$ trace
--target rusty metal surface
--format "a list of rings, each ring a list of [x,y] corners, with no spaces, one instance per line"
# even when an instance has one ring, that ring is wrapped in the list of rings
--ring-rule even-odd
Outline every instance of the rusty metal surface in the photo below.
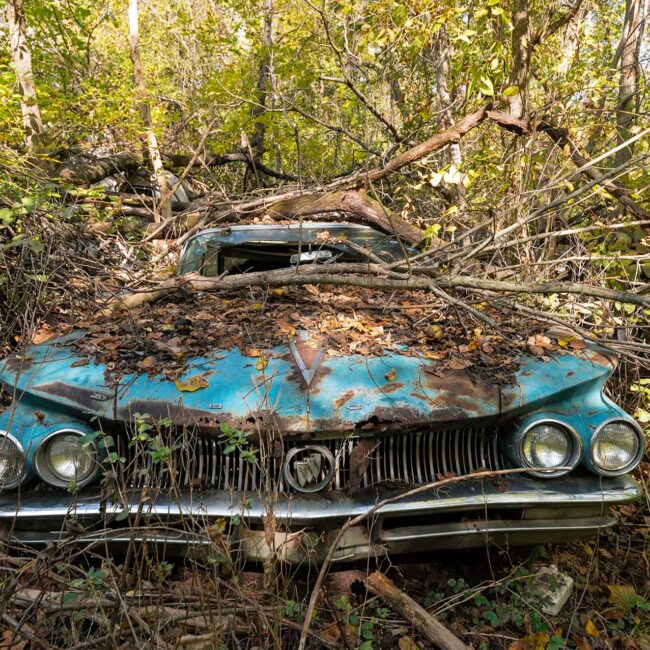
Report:
[[[321,432],[384,431],[422,425],[444,426],[463,420],[468,426],[488,423],[559,400],[577,391],[587,391],[603,382],[613,367],[612,358],[602,349],[590,347],[576,354],[555,355],[549,362],[525,357],[512,385],[500,386],[488,380],[476,380],[465,370],[448,370],[441,376],[432,372],[431,362],[425,359],[392,353],[381,357],[348,356],[319,359],[319,351],[298,342],[295,346],[313,376],[308,384],[288,346],[276,347],[266,368],[257,370],[254,358],[245,356],[237,348],[192,360],[181,380],[185,382],[200,378],[203,387],[193,392],[182,392],[174,382],[161,376],[129,375],[112,384],[106,367],[94,364],[76,365],[82,360],[63,342],[34,346],[20,360],[11,357],[0,365],[0,378],[20,395],[46,400],[55,408],[63,406],[110,420],[131,421],[135,413],[147,414],[155,419],[168,418],[177,424],[195,425],[204,430],[217,430],[223,420],[233,427],[251,430],[266,428],[289,434],[317,434]],[[386,379],[387,373],[394,370],[392,382]]]

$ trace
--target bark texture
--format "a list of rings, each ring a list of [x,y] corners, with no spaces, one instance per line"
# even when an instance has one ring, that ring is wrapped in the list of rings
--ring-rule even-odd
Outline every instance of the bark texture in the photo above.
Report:
[[[530,13],[529,0],[514,0],[513,11],[513,28],[511,41],[512,53],[512,64],[509,81],[510,85],[518,88],[517,92],[508,98],[509,110],[510,115],[515,118],[522,118],[527,114],[528,104],[528,82],[530,71],[530,64],[532,47],[529,40],[530,20]]]
[[[130,153],[119,153],[111,156],[99,158],[85,158],[78,160],[74,160],[68,163],[58,171],[58,177],[63,181],[78,186],[90,185],[116,173],[135,171],[142,165],[142,159]]]
[[[139,45],[139,21],[138,0],[129,0],[129,40],[131,57],[133,64],[134,79],[139,100],[142,119],[144,124],[146,141],[151,161],[154,171],[155,180],[161,196],[159,206],[159,211],[154,211],[154,220],[158,223],[162,219],[166,221],[172,217],[171,200],[171,194],[167,175],[164,169],[161,155],[156,135],[154,130],[150,103],[143,74]]]
[[[43,124],[38,103],[33,74],[31,52],[27,38],[23,0],[8,0],[6,7],[6,15],[9,34],[9,42],[11,58],[18,84],[20,97],[20,104],[28,151],[32,153],[38,153],[42,146]]]
[[[631,129],[635,123],[638,109],[639,77],[640,73],[639,54],[644,28],[644,0],[626,0],[626,5],[620,46],[621,58],[618,99],[616,112],[617,128],[617,144],[623,143],[632,136]],[[619,166],[627,162],[633,156],[633,143],[617,151],[615,165]]]
[[[443,650],[469,650],[469,646],[464,643],[413,599],[395,585],[392,581],[378,570],[369,575],[365,583],[370,592],[378,596],[392,608],[397,611],[433,644]]]

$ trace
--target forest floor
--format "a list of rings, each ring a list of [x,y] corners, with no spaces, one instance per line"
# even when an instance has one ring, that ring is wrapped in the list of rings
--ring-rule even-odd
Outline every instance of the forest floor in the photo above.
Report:
[[[647,498],[644,505],[620,507],[618,523],[606,536],[568,544],[503,549],[490,543],[484,548],[413,555],[333,568],[324,582],[310,626],[307,648],[346,648],[415,650],[433,647],[405,618],[367,590],[363,581],[378,568],[464,642],[479,649],[538,650],[563,648],[647,650],[650,646],[650,515]],[[136,557],[115,556],[108,559],[97,551],[84,555],[67,543],[35,555],[4,556],[1,569],[5,610],[0,648],[131,648],[137,646],[163,648],[295,648],[317,570],[276,564],[263,567],[228,567],[197,560],[176,561],[139,550]],[[574,581],[571,597],[557,616],[544,615],[531,587],[532,576],[541,568],[553,565]],[[646,463],[636,475],[649,485],[650,466]]]

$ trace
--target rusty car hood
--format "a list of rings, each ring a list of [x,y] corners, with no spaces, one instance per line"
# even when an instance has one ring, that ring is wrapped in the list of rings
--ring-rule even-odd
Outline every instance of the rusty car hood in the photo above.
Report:
[[[286,433],[324,433],[369,428],[389,429],[433,424],[443,426],[456,422],[483,424],[538,408],[593,385],[602,385],[615,366],[616,356],[604,348],[591,344],[579,352],[555,354],[545,359],[524,356],[511,384],[499,385],[491,378],[481,379],[466,370],[438,370],[431,360],[393,352],[380,356],[332,356],[302,347],[298,354],[291,344],[277,346],[263,359],[244,355],[240,349],[218,350],[190,361],[183,374],[172,380],[161,375],[131,374],[114,378],[106,366],[80,355],[71,345],[70,336],[33,347],[0,363],[0,379],[15,398],[28,397],[47,408],[113,420],[131,421],[136,413],[211,430],[224,421],[237,428],[256,429],[269,426]]]

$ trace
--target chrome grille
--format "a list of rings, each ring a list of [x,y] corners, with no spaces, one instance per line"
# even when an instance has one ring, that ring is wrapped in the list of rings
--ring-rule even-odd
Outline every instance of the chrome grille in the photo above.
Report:
[[[356,446],[363,440],[369,440],[365,472],[361,476],[360,487],[369,487],[383,483],[413,485],[430,483],[443,476],[468,474],[479,469],[498,470],[508,466],[498,448],[496,433],[477,428],[402,433],[379,438],[352,437],[310,441],[328,447],[335,459],[335,473],[329,489],[340,490],[349,486],[351,457]],[[281,492],[292,491],[285,483],[282,471],[283,457],[289,449],[311,443],[299,440],[285,440],[283,444],[275,443],[275,454],[263,447],[256,449],[254,463],[247,460],[240,448],[225,454],[226,442],[211,437],[186,434],[169,445],[169,457],[156,460],[151,452],[142,445],[121,440],[120,453],[126,460],[125,466],[129,484],[134,487],[149,485],[168,487],[174,474],[178,487],[203,486],[221,490],[230,490],[246,492],[279,490]]]

